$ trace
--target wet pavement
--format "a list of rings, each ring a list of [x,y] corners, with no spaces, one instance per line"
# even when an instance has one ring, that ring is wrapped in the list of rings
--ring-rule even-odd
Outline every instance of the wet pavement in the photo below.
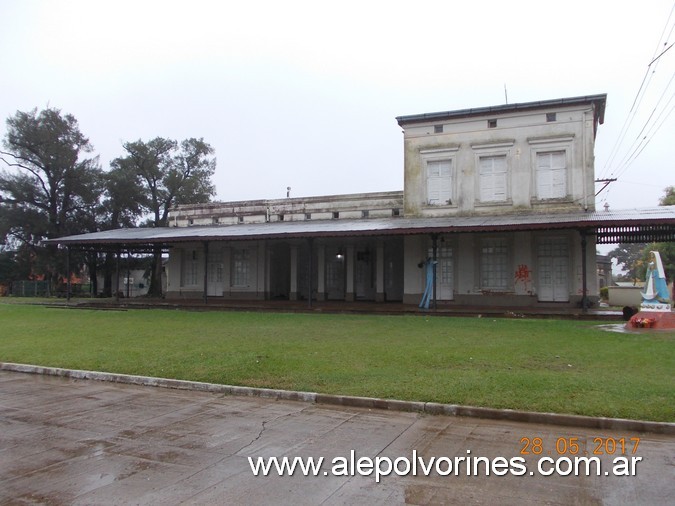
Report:
[[[670,504],[675,493],[675,435],[598,431],[600,430],[331,406],[101,382],[1,371],[0,376],[0,504],[16,504],[478,504]],[[431,458],[446,458],[426,477],[418,465],[417,476],[384,475],[377,483],[374,476],[341,476],[351,471],[350,451],[355,450],[355,458],[379,459],[380,470],[386,470],[386,458],[421,458],[427,466]],[[296,469],[294,476],[254,476],[247,457],[325,457],[318,476],[305,477]],[[584,476],[553,474],[544,477],[537,472],[537,458],[564,458],[559,462],[561,473],[566,473],[575,445],[590,457],[601,447],[601,475]],[[488,477],[484,460],[478,463],[479,476],[467,476],[466,466],[454,458],[465,457],[505,457],[506,467],[492,466]],[[612,460],[620,456],[622,441],[627,461],[634,458],[635,476],[612,476]],[[448,463],[459,462],[460,474],[448,473]],[[522,457],[527,473],[509,462]],[[396,468],[403,474],[406,462],[399,460]],[[542,471],[551,471],[554,465],[547,460]]]

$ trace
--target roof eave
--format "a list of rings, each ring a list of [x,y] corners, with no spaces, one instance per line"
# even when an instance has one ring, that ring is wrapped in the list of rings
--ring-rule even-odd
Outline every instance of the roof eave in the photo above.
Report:
[[[495,106],[429,113],[401,116],[395,117],[400,127],[407,125],[446,120],[502,114],[510,112],[514,112],[532,110],[558,108],[586,104],[593,104],[596,109],[596,118],[600,124],[604,123],[604,114],[607,95],[603,94],[591,95],[522,103],[507,104]]]

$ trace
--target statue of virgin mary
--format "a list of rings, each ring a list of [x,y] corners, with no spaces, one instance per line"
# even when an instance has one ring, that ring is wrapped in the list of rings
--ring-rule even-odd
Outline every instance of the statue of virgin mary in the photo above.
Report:
[[[643,299],[643,304],[667,304],[671,301],[668,290],[663,266],[659,251],[651,251],[646,275],[644,290],[641,294]]]

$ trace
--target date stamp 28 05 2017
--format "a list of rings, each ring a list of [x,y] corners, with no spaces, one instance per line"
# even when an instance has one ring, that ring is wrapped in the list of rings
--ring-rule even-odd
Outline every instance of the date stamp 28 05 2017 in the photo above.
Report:
[[[594,437],[590,442],[590,446],[586,440],[580,441],[579,437],[559,437],[554,440],[546,441],[540,437],[523,437],[519,440],[522,445],[520,452],[521,455],[593,455],[597,456],[606,455],[636,455],[640,441],[640,437],[634,437],[628,438],[622,437],[618,438],[610,437]]]

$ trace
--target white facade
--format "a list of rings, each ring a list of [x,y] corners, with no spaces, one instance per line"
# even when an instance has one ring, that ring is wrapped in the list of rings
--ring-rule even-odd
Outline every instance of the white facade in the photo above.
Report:
[[[404,130],[405,196],[405,216],[443,216],[521,212],[594,210],[594,142],[598,119],[593,102],[562,107],[487,113],[455,118],[451,117],[406,123],[405,118],[398,118]]]

